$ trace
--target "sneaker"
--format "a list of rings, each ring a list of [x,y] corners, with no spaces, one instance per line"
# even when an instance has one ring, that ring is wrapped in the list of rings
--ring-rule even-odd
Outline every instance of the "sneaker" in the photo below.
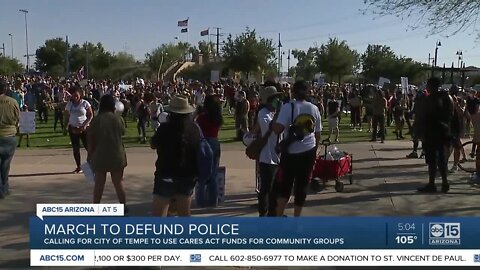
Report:
[[[80,169],[82,168],[77,168],[72,172],[75,174],[82,173],[84,172]]]
[[[458,170],[458,166],[454,165],[449,171],[449,173],[454,173],[458,172],[459,168]]]
[[[442,183],[442,187],[441,190],[443,193],[447,193],[449,191],[450,185],[447,183]]]
[[[429,193],[433,193],[437,192],[437,188],[434,184],[430,184],[430,183],[426,185],[417,189],[418,192]]]
[[[464,163],[468,161],[466,158],[464,158],[460,160],[459,163]]]
[[[422,152],[419,158],[425,158],[425,154],[422,150]]]
[[[360,132],[364,131],[360,128],[360,129],[357,130]]]
[[[418,153],[417,152],[413,152],[411,153],[405,157],[409,158],[418,158]]]
[[[469,154],[472,159],[475,157],[475,153],[472,152]]]
[[[475,173],[472,176],[471,180],[470,178],[468,182],[471,184],[478,184],[476,185],[480,184],[480,175],[479,175]]]

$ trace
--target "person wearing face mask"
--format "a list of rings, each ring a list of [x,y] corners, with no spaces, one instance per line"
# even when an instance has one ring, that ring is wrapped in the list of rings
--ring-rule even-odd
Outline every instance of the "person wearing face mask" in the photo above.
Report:
[[[278,137],[271,129],[272,124],[276,121],[278,115],[277,113],[281,104],[280,99],[283,93],[279,93],[274,86],[269,86],[260,90],[260,104],[257,119],[257,123],[260,130],[260,136],[267,136],[267,132],[269,134],[268,141],[261,151],[258,162],[258,172],[260,180],[260,186],[258,194],[258,211],[260,217],[267,216],[276,216],[276,199],[274,187],[275,178],[280,160],[279,155],[276,150],[276,148]]]
[[[74,158],[77,166],[73,173],[80,173],[81,171],[80,164],[81,166],[80,143],[81,140],[83,145],[87,149],[87,129],[93,117],[93,113],[92,108],[89,102],[83,99],[81,94],[82,90],[78,86],[73,86],[70,91],[72,96],[69,102],[67,103],[64,114],[66,130],[63,132],[69,134],[73,151]]]

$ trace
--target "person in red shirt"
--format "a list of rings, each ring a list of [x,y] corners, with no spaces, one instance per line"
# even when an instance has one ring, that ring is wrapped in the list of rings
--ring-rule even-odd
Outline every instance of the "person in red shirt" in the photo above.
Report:
[[[217,173],[219,167],[220,155],[221,151],[220,148],[220,144],[218,140],[218,136],[220,128],[223,124],[222,107],[219,95],[209,95],[205,98],[203,111],[197,116],[196,121],[200,127],[205,137],[212,149],[214,154],[216,167],[210,179],[198,179],[197,185],[195,190],[196,202],[199,207],[216,207],[218,204],[218,187],[216,179]]]

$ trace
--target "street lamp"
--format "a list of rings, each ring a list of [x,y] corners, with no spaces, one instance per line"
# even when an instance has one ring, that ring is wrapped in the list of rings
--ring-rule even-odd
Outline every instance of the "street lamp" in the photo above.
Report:
[[[11,33],[7,34],[10,36],[11,44],[11,57],[13,60],[14,56],[13,43],[13,34]]]
[[[439,41],[437,41],[435,49],[434,65],[434,67],[437,67],[437,63],[438,47],[442,46],[441,45],[441,42]]]
[[[19,11],[24,13],[25,19],[25,24],[26,42],[26,49],[27,73],[29,72],[29,67],[30,69],[29,62],[29,58],[28,43],[28,31],[27,16],[28,10],[22,9],[19,10]]]
[[[460,50],[456,52],[456,54],[458,57],[458,68],[461,68],[460,61],[462,60],[463,56],[463,52]]]

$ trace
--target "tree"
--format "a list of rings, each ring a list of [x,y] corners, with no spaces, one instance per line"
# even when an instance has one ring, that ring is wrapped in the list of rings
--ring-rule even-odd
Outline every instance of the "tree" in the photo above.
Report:
[[[37,70],[41,71],[46,72],[54,76],[61,76],[63,73],[57,74],[59,70],[59,66],[65,66],[65,58],[67,50],[67,45],[65,41],[61,38],[57,38],[53,39],[45,40],[45,44],[36,50],[36,60],[35,65]]]
[[[417,84],[423,81],[425,72],[425,67],[420,63],[415,61],[410,58],[395,55],[395,54],[390,47],[383,45],[371,45],[371,43],[361,57],[362,67],[362,75],[369,83],[376,83],[379,77],[389,78],[394,83],[400,83],[400,77],[408,77],[410,83]]]
[[[480,10],[480,1],[476,0],[437,0],[433,1],[419,0],[363,0],[367,6],[365,11],[380,15],[394,15],[398,17],[407,18],[411,21],[413,17],[418,19],[413,27],[425,27],[429,28],[432,34],[437,34],[443,32],[448,31],[452,34],[456,34],[460,31],[471,29],[475,32],[479,31],[476,24]]]
[[[352,75],[358,70],[359,64],[359,57],[358,53],[354,50],[350,49],[346,42],[347,41],[339,41],[335,37],[334,39],[330,38],[327,44],[323,44],[316,53],[316,64],[319,70],[327,75],[331,79],[337,79],[340,84],[342,76],[347,75]]]
[[[384,77],[389,78],[394,76],[391,73],[396,56],[390,47],[382,45],[375,45],[369,44],[365,52],[361,55],[362,69],[362,73],[365,79],[370,82],[377,82],[379,77]]]
[[[305,80],[312,80],[317,72],[319,72],[319,68],[317,67],[315,62],[317,53],[319,48],[309,48],[306,52],[301,50],[296,49],[292,50],[292,55],[298,60],[297,64],[294,68],[294,73],[296,77],[301,78]],[[289,70],[289,75],[293,74]]]
[[[88,72],[92,77],[96,77],[109,67],[111,60],[111,53],[105,50],[105,49],[101,43],[94,44],[89,42],[81,45],[75,44],[68,44],[69,70],[72,72],[79,70],[82,66],[87,67],[87,53],[88,55]],[[46,40],[44,45],[36,50],[36,68],[40,71],[46,72],[52,76],[61,76],[65,74],[66,59],[67,51],[67,43],[61,38],[56,38],[54,39]]]
[[[187,43],[180,42],[177,44],[170,43],[166,44],[163,44],[155,49],[151,52],[146,54],[146,58],[145,62],[154,72],[158,72],[160,68],[160,73],[164,72],[176,61],[181,61],[185,60],[185,56],[191,46]]]
[[[16,73],[21,73],[24,69],[23,65],[20,63],[18,59],[13,59],[8,57],[2,56],[0,56],[0,74],[3,75],[12,75]]]
[[[255,30],[251,30],[247,27],[245,32],[242,33],[234,38],[230,34],[228,37],[222,50],[227,67],[235,71],[243,72],[247,74],[251,72],[263,70],[267,69],[274,62],[275,50],[271,39],[257,37]]]
[[[199,41],[198,45],[198,49],[199,51],[203,56],[204,61],[208,60],[212,56],[215,54],[213,53],[215,45],[211,42],[203,41]]]

